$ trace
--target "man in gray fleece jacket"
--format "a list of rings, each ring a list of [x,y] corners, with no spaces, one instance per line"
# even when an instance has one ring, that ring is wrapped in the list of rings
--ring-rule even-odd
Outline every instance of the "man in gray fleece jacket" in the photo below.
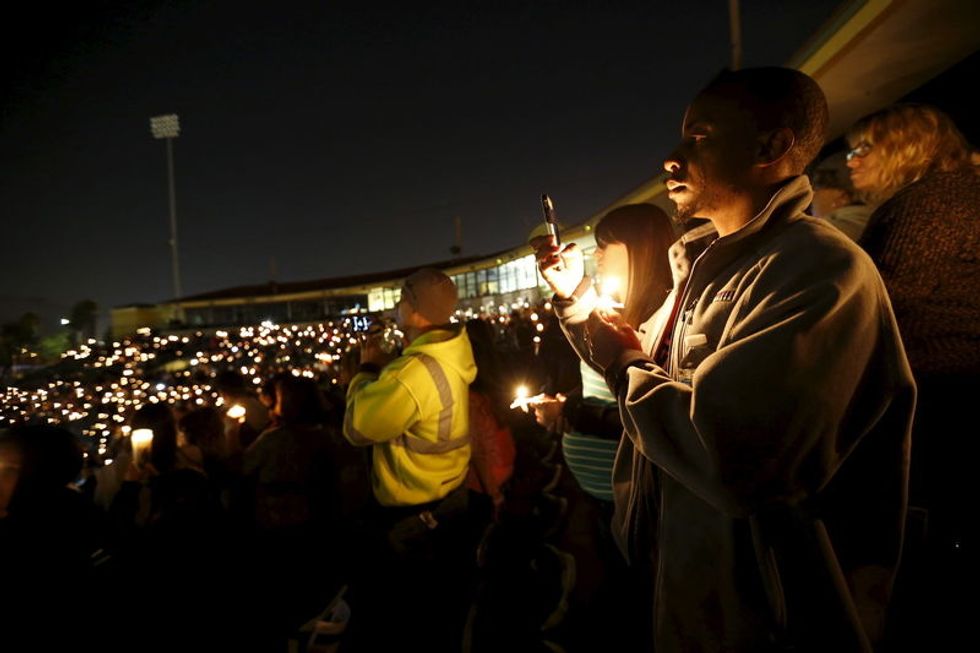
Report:
[[[601,371],[617,396],[625,428],[614,469],[615,534],[629,562],[651,578],[653,643],[656,651],[870,651],[882,636],[888,599],[900,554],[905,520],[910,426],[916,391],[886,291],[873,262],[840,231],[803,213],[813,194],[803,170],[821,148],[829,110],[822,92],[811,78],[793,69],[765,68],[722,73],[697,96],[684,117],[681,143],[665,162],[669,196],[677,205],[678,218],[706,217],[711,222],[687,233],[670,251],[676,286],[661,309],[637,333],[596,306],[596,294],[583,274],[582,255],[572,244],[559,250],[551,239],[536,243],[540,269],[556,293],[555,306],[567,335],[583,359]]]

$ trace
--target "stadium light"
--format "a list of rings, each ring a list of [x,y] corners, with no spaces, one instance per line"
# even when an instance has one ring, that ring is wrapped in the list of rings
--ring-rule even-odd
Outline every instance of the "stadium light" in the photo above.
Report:
[[[182,295],[179,265],[174,173],[173,163],[172,142],[180,134],[179,117],[175,114],[169,114],[150,118],[151,131],[155,139],[164,139],[166,144],[169,190],[170,223],[171,233],[170,241],[171,249],[174,299],[179,301]]]

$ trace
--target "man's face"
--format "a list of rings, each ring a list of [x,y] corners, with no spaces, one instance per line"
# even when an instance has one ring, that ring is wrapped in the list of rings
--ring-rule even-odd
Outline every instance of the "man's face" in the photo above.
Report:
[[[731,98],[715,94],[701,94],[691,104],[684,117],[681,142],[664,162],[664,168],[670,174],[667,181],[668,195],[677,205],[677,219],[683,221],[693,217],[716,218],[725,211],[733,195],[742,192],[754,163],[759,139],[758,130],[749,112]]]

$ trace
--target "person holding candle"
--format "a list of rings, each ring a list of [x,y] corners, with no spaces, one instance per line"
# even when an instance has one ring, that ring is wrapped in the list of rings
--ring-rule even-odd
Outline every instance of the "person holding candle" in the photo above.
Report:
[[[804,169],[821,149],[828,120],[827,100],[813,78],[786,67],[723,71],[692,101],[683,120],[681,142],[666,160],[667,189],[681,219],[704,217],[712,221],[685,234],[670,250],[675,289],[641,335],[629,325],[594,310],[596,298],[576,247],[547,244],[537,249],[540,270],[556,293],[553,302],[579,355],[603,375],[618,401],[625,428],[614,470],[614,532],[621,549],[654,586],[653,636],[656,651],[869,650],[883,635],[884,615],[900,554],[906,513],[909,441],[915,387],[885,287],[870,258],[846,236],[822,220],[804,215],[813,195]]]
[[[225,406],[231,408],[237,405],[245,409],[244,421],[240,421],[240,417],[228,418],[225,422],[225,436],[228,442],[228,450],[233,453],[245,450],[269,426],[270,418],[269,412],[252,391],[241,374],[234,370],[225,370],[216,376],[215,385]]]
[[[634,632],[630,640],[642,641],[645,633],[637,628],[650,601],[650,590],[627,574],[608,527],[613,514],[613,464],[623,427],[615,397],[610,392],[602,376],[580,360],[580,386],[570,395],[544,395],[530,400],[537,422],[550,432],[561,434],[563,460],[585,494],[570,502],[569,521],[575,524],[570,530],[583,540],[577,563],[586,582],[590,576],[601,579],[595,583],[584,582],[581,601],[590,613],[604,615],[598,621],[606,624],[618,622],[617,630]],[[596,272],[605,311],[617,311],[624,322],[636,329],[663,304],[673,283],[666,253],[676,237],[671,219],[662,209],[650,204],[633,204],[619,207],[607,213],[595,227],[596,248],[595,252]],[[586,625],[596,621],[583,621],[582,637],[601,637],[605,630],[591,631]]]
[[[619,310],[622,321],[636,329],[664,302],[673,283],[666,253],[675,238],[672,222],[665,212],[652,204],[633,204],[616,208],[605,215],[595,227],[596,248],[595,252],[596,270],[609,312]],[[564,433],[563,446],[566,462],[584,490],[601,501],[612,502],[612,460],[622,429],[618,408],[603,379],[584,362],[580,362],[581,391],[567,397],[563,395],[534,397],[529,403],[534,409],[536,421],[550,431]]]
[[[99,470],[96,475],[95,502],[116,517],[126,515],[119,521],[125,525],[138,514],[146,515],[148,506],[141,510],[132,502],[140,502],[136,486],[149,481],[156,476],[171,470],[176,466],[178,449],[176,424],[170,406],[162,404],[144,404],[132,416],[129,423],[121,428],[122,442],[113,458],[113,463]],[[119,507],[113,505],[119,498],[119,494],[127,483],[133,484],[126,492],[122,504],[127,506],[120,511]],[[148,504],[148,497],[144,496],[141,503]]]

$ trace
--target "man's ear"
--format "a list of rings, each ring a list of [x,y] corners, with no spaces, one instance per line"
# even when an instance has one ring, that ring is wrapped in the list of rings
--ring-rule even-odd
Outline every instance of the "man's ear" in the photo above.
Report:
[[[782,127],[766,133],[760,136],[756,155],[758,166],[769,167],[785,159],[795,145],[795,134],[788,128]]]
[[[430,322],[423,316],[413,308],[406,317],[405,323],[404,327],[416,328],[421,329],[430,326]]]

